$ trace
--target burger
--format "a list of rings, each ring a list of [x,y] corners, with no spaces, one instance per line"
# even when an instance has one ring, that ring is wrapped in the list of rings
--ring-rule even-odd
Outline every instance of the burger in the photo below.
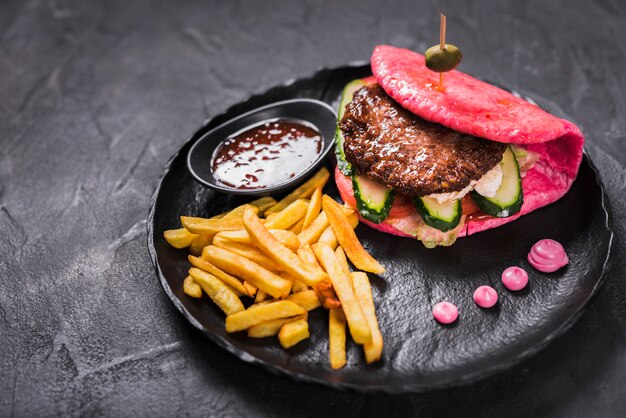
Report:
[[[428,69],[423,56],[409,50],[388,46],[377,46],[371,58],[372,77],[352,81],[344,89],[340,103],[336,142],[337,166],[334,179],[345,204],[356,208],[362,221],[373,228],[391,234],[416,238],[427,247],[452,245],[457,238],[500,226],[559,199],[568,191],[577,175],[583,153],[584,136],[573,123],[550,114],[529,101],[456,70],[446,73],[445,88],[438,88],[438,74]]]

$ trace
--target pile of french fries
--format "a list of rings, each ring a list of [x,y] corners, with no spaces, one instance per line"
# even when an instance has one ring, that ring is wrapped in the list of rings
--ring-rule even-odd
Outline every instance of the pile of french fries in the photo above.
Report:
[[[380,359],[382,354],[383,340],[377,321],[370,283],[366,272],[381,274],[385,270],[362,246],[354,232],[359,219],[354,210],[340,205],[321,191],[329,178],[328,170],[323,168],[309,180],[278,202],[270,197],[263,197],[211,218],[181,217],[183,228],[165,231],[164,236],[168,243],[178,249],[189,248],[190,273],[183,281],[184,292],[191,297],[200,298],[204,292],[226,315],[225,325],[227,333],[246,331],[251,338],[277,337],[283,348],[289,348],[309,337],[308,312],[321,307],[329,310],[329,354],[331,367],[337,369],[346,365],[346,323],[354,341],[363,346],[366,362],[370,364]],[[251,298],[252,303],[246,310],[242,297]],[[358,271],[351,271],[348,259]]]

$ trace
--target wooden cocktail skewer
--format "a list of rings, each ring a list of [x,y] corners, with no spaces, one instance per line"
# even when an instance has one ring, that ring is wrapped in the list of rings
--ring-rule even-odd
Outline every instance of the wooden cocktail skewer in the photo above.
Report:
[[[442,12],[440,15],[440,49],[445,51],[446,24],[446,17]],[[440,71],[439,76],[439,84],[438,89],[441,91],[445,90],[444,89],[444,73]]]
[[[439,83],[435,87],[435,89],[444,92],[444,72],[451,71],[458,66],[462,59],[462,55],[458,47],[450,44],[446,44],[446,17],[442,12],[440,15],[440,43],[429,48],[428,49],[425,54],[425,66],[431,70],[439,73]]]

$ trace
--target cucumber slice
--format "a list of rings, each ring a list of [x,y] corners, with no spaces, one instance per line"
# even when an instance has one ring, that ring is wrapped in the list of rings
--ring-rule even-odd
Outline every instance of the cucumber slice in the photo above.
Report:
[[[499,164],[502,169],[503,175],[502,182],[494,198],[489,198],[481,195],[475,191],[471,191],[471,196],[480,209],[489,215],[502,218],[511,216],[520,211],[523,203],[523,192],[518,163],[514,153],[510,146],[504,152],[502,161]]]
[[[442,204],[435,199],[428,197],[418,197],[414,199],[414,204],[418,212],[426,224],[443,232],[446,232],[452,230],[458,226],[460,222],[462,213],[462,205],[460,199],[450,201]]]
[[[338,110],[338,119],[340,120],[345,112],[345,107],[352,99],[354,93],[362,87],[366,85],[366,82],[362,79],[355,79],[347,84],[343,89],[341,99]]]
[[[515,156],[518,166],[520,177],[523,178],[528,171],[532,168],[539,158],[539,154],[535,152],[529,151],[521,147],[513,145],[510,145],[511,149]]]
[[[336,146],[335,151],[337,162],[337,166],[344,175],[350,175],[352,171],[352,168],[350,163],[346,161],[343,146],[344,139],[338,124],[337,125],[335,135],[335,140]],[[343,90],[338,110],[338,121],[341,120],[345,111],[345,107],[352,99],[354,93],[366,84],[362,79],[358,79],[352,81],[345,86]]]
[[[514,155],[518,161],[527,157],[529,153],[527,150],[521,147],[513,145],[509,145]]]
[[[354,175],[353,173],[352,178],[353,187],[358,211],[361,216],[367,220],[377,224],[382,223],[388,217],[394,198],[394,192],[384,185],[373,180],[365,175]]]

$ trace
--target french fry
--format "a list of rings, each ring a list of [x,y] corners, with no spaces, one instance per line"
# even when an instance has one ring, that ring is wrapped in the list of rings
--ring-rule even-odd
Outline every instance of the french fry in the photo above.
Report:
[[[367,365],[380,359],[382,355],[383,339],[377,320],[370,282],[366,274],[362,272],[352,272],[351,276],[353,288],[357,299],[366,318],[372,334],[372,341],[363,345]]]
[[[251,205],[253,205],[259,208],[259,213],[258,211],[259,216],[262,216],[266,210],[277,203],[275,199],[270,196],[266,196],[259,198],[249,203]]]
[[[337,259],[340,263],[344,272],[347,276],[350,276],[350,270],[345,253],[342,247],[338,246],[335,251],[335,256],[336,254]]]
[[[351,216],[351,215],[356,213],[355,210],[347,206],[337,204],[338,206],[341,210],[346,216]]]
[[[265,211],[267,213],[279,212],[298,199],[305,198],[309,198],[318,187],[323,188],[330,176],[329,170],[323,167],[312,177],[276,204]]]
[[[321,304],[316,294],[313,290],[307,290],[301,292],[292,294],[287,298],[290,300],[304,308],[308,311],[315,309],[321,306]]]
[[[212,240],[213,234],[207,235],[199,235],[192,243],[189,250],[192,255],[199,256],[203,248],[203,247],[210,244]],[[226,215],[233,211],[229,211],[211,217],[210,219],[222,219]]]
[[[245,294],[250,296],[254,295],[249,294],[244,286],[239,279],[236,278],[218,268],[203,258],[196,257],[192,255],[188,255],[188,259],[192,266],[203,270],[214,275],[232,288],[238,296]]]
[[[270,303],[276,302],[276,300],[274,300],[270,298],[270,299],[264,301],[258,302],[256,302],[247,309],[250,310],[255,309],[261,306],[263,306]]]
[[[304,217],[301,219],[288,229],[289,231],[295,233],[293,234],[298,234],[302,231],[304,222]]]
[[[329,309],[337,308],[341,306],[341,304],[335,292],[329,279],[326,279],[321,282],[313,286],[313,289],[324,308]],[[306,246],[298,249],[298,255],[303,262],[320,267],[316,257],[310,246]]]
[[[248,259],[257,263],[268,270],[277,272],[283,269],[278,265],[270,258],[257,248],[249,245],[238,243],[222,238],[216,236],[213,240],[212,245],[225,249],[242,256],[248,258]]]
[[[257,293],[258,289],[253,285],[250,283],[246,281],[244,281],[243,284],[243,286],[246,291],[245,293],[249,296],[254,297]]]
[[[357,213],[355,212],[350,213],[352,214],[347,214],[348,219],[351,227],[352,227],[353,230],[357,227],[359,223],[359,219]]]
[[[164,237],[168,243],[173,247],[179,249],[185,248],[189,247],[198,236],[198,235],[190,232],[185,228],[179,228],[181,229],[168,230],[164,231]]]
[[[308,206],[307,211],[303,219],[303,223],[302,228],[303,229],[307,228],[319,214],[321,209],[322,187],[317,187],[311,197],[311,199]]]
[[[254,262],[244,257],[227,250],[210,245],[206,247],[203,252],[203,257],[216,266],[228,273],[248,281],[261,290],[276,298],[289,294],[291,287],[291,281],[284,279]]]
[[[200,256],[204,247],[211,244],[214,235],[198,235],[194,240],[190,246],[189,251],[192,255],[196,256]]]
[[[291,292],[293,293],[297,293],[306,290],[308,290],[308,286],[305,285],[287,273],[285,272],[280,272],[276,274],[280,275],[279,276],[291,281],[292,283],[292,287]]]
[[[242,220],[235,218],[223,219],[225,218],[217,219],[210,219],[194,217],[181,216],[181,222],[186,229],[193,232],[193,233],[211,235],[223,230],[234,230],[242,228]]]
[[[196,298],[202,298],[202,289],[194,280],[189,274],[183,281],[183,289],[184,293],[191,297]]]
[[[338,242],[335,234],[334,231],[330,225],[326,227],[326,228],[320,236],[317,242],[322,242],[327,244],[334,250],[338,247]]]
[[[318,241],[319,238],[323,232],[329,225],[328,219],[326,214],[323,210],[312,222],[311,224],[300,233],[298,234],[298,238],[301,246],[310,245]]]
[[[335,308],[329,310],[329,354],[331,366],[334,369],[342,368],[346,363],[346,318],[342,308]]]
[[[347,217],[340,207],[331,197],[324,195],[322,199],[322,204],[324,211],[328,217],[328,220],[334,231],[339,243],[343,248],[347,256],[352,262],[357,269],[377,274],[382,274],[385,270],[362,246],[353,230]],[[345,315],[349,318],[347,311]]]
[[[305,216],[308,206],[308,202],[302,199],[298,199],[292,203],[280,212],[270,214],[266,218],[265,226],[269,229],[286,229],[295,224],[302,218]]]
[[[273,336],[277,336],[282,326],[289,322],[303,319],[306,320],[306,315],[301,315],[293,317],[277,319],[266,321],[250,327],[247,332],[249,337],[254,338],[263,338]]]
[[[307,244],[306,246],[301,247],[297,250],[297,254],[300,259],[305,263],[317,268],[320,268],[320,266],[311,247]]]
[[[301,282],[307,285],[313,285],[326,278],[326,274],[322,270],[306,264],[301,261],[299,257],[273,237],[273,236],[261,222],[254,212],[247,210],[243,214],[244,225],[250,236],[259,249],[274,260],[283,270]]]
[[[329,221],[326,213],[323,210],[313,221],[310,225],[299,234],[298,233],[298,237],[302,246],[309,244],[310,245],[318,241],[321,235],[324,231],[329,225]],[[342,212],[347,216],[351,216],[356,213],[349,208],[341,206]]]
[[[188,231],[197,234],[213,235],[218,232],[228,230],[237,230],[243,228],[242,218],[241,215],[244,209],[248,208],[256,213],[260,210],[258,207],[251,205],[243,205],[234,209],[219,219],[212,219],[193,217],[181,216],[181,222]]]
[[[189,273],[196,283],[197,282],[218,307],[224,311],[226,315],[231,315],[245,310],[243,305],[238,296],[234,293],[232,289],[215,276],[203,270],[192,267],[189,271]]]
[[[338,296],[347,319],[352,337],[359,344],[365,344],[371,342],[372,338],[371,332],[367,321],[355,296],[350,280],[350,276],[346,275],[332,248],[324,243],[317,243],[312,248],[318,260],[329,276],[334,289]]]
[[[230,215],[230,217],[239,216],[241,216],[243,212],[243,207],[241,207],[246,205],[242,205],[242,206],[220,213],[209,218],[210,219],[221,219],[225,217],[226,215]]]
[[[304,291],[309,290],[308,287],[297,280],[293,279],[292,284],[292,293],[298,293]]]
[[[295,321],[289,322],[282,326],[278,334],[278,338],[280,343],[283,348],[287,349],[295,345],[310,336],[309,331],[308,323],[306,319],[301,319]]]
[[[263,322],[276,319],[285,318],[306,314],[306,310],[293,302],[288,300],[273,302],[233,314],[226,317],[226,331],[230,333],[244,330]]]
[[[233,209],[222,214],[221,218],[213,217],[210,219],[222,219],[226,220],[231,219],[241,219],[242,216],[245,209],[249,207],[256,213],[258,213],[260,209],[259,210],[258,206],[247,204],[243,204]]]
[[[295,252],[300,247],[300,243],[295,233],[290,231],[275,229],[269,229],[269,232],[281,243]],[[254,244],[248,233],[244,228],[240,230],[232,231],[225,231],[219,232],[216,236],[226,239],[248,245],[254,245]]]
[[[338,308],[342,305],[334,289],[330,280],[325,280],[312,287],[318,297],[322,305],[326,309],[331,309]]]
[[[288,248],[292,250],[292,251],[296,251],[300,246],[300,242],[295,233],[290,231],[283,231],[277,232],[280,230],[269,230],[276,238],[280,242]]]
[[[329,225],[324,231],[319,238],[318,242],[325,242],[335,250],[338,244],[337,238],[332,228],[333,227]],[[350,223],[353,229],[357,228],[359,220],[355,211],[347,216]]]
[[[256,294],[256,296],[254,302],[256,304],[263,302],[269,299],[271,297],[261,290],[258,290]]]

